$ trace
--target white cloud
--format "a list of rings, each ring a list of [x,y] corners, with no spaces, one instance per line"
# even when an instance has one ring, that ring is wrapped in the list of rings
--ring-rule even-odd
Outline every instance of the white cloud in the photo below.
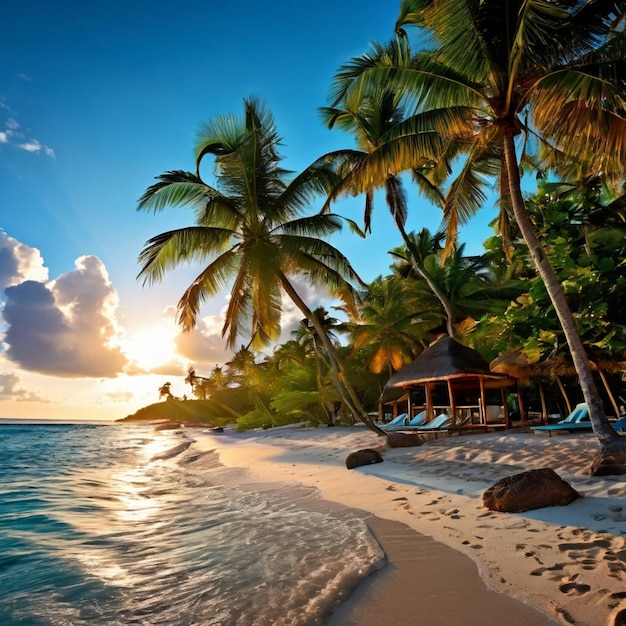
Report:
[[[131,401],[134,397],[134,393],[130,391],[119,391],[117,392],[106,392],[105,397],[110,401],[123,403]]]
[[[23,387],[22,380],[18,375],[12,373],[10,374],[0,374],[0,401],[5,400],[25,401],[36,402],[48,402],[50,401],[34,392],[29,391]]]
[[[181,356],[189,361],[200,371],[204,371],[218,364],[222,364],[232,358],[232,351],[226,350],[225,341],[221,334],[224,319],[222,315],[212,315],[201,318],[198,322],[196,329],[188,333],[180,333],[175,340],[177,350]]]
[[[48,281],[48,270],[44,267],[44,263],[39,250],[22,243],[6,234],[1,228],[0,231],[0,289],[10,286],[19,284],[27,280]]]
[[[322,307],[326,309],[331,317],[339,317],[333,309],[340,303],[326,291],[318,289],[317,287],[308,283],[304,277],[300,276],[292,280],[295,289],[311,311],[313,311],[317,308]],[[297,329],[299,325],[305,316],[287,296],[283,294],[283,312],[281,320],[281,343],[291,339],[291,332]]]
[[[119,346],[120,334],[116,318],[118,303],[117,293],[110,281],[103,263],[96,256],[81,256],[75,263],[76,269],[51,282],[28,280],[5,289],[6,303],[3,313],[4,319],[8,326],[4,338],[8,358],[23,369],[50,375],[65,377],[115,377],[128,362]]]
[[[53,150],[47,146],[42,145],[38,140],[34,139],[24,143],[18,144],[19,148],[28,152],[35,153],[43,152],[45,154],[49,156],[54,157],[55,155]]]
[[[41,143],[38,139],[29,137],[21,130],[21,126],[14,118],[9,118],[4,123],[5,129],[0,132],[0,143],[15,145],[18,148],[30,153],[42,153],[53,158],[55,157],[54,150],[48,146]],[[11,110],[5,105],[0,108]]]

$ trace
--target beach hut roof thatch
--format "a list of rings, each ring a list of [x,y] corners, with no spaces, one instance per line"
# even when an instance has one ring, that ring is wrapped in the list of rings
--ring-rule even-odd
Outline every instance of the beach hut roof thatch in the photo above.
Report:
[[[519,378],[536,377],[554,378],[559,376],[568,377],[577,376],[573,363],[564,356],[558,356],[531,364],[525,354],[520,349],[504,353],[495,358],[490,364],[490,368],[494,372],[502,373]],[[587,350],[592,370],[602,370],[608,373],[613,373],[626,371],[626,362],[622,361],[617,358],[604,354]]]
[[[404,387],[425,382],[476,375],[486,375],[499,379],[500,375],[490,372],[489,363],[476,351],[449,337],[444,337],[424,350],[414,361],[394,374],[387,383],[386,387]]]

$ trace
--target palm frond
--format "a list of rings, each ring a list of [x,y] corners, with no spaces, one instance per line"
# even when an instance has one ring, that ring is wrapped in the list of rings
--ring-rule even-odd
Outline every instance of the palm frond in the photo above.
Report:
[[[190,205],[194,207],[201,206],[209,200],[219,196],[219,192],[208,186],[196,174],[180,170],[173,170],[156,177],[159,182],[149,187],[140,198],[138,202],[138,210],[149,210],[155,213],[160,211],[169,206],[181,206]]]
[[[141,268],[137,278],[143,278],[145,283],[159,282],[165,272],[189,261],[204,261],[212,254],[218,253],[227,249],[232,239],[232,231],[218,228],[200,227],[189,227],[161,233],[148,241],[138,258]]]
[[[220,256],[207,266],[203,270],[183,294],[177,305],[177,321],[181,326],[184,332],[190,332],[196,325],[198,316],[202,303],[219,293],[226,288],[232,276],[237,270],[239,259],[236,249],[231,249]]]

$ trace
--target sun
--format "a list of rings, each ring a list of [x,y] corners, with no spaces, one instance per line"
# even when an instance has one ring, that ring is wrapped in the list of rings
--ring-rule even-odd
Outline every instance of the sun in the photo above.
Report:
[[[137,332],[126,339],[125,346],[125,350],[129,359],[140,367],[147,370],[161,366],[173,360],[176,356],[176,348],[172,332],[159,328],[153,328]]]

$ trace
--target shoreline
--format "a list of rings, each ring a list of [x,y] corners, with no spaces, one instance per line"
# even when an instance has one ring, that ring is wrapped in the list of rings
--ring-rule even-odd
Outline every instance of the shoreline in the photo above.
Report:
[[[461,623],[466,626],[558,626],[558,622],[538,609],[487,587],[473,561],[461,552],[416,531],[404,524],[370,516],[365,522],[381,546],[387,558],[387,565],[363,580],[323,622],[324,626],[377,626],[391,622],[396,626],[448,626]]]
[[[477,567],[485,589],[506,600],[512,598],[549,616],[542,623],[620,626],[626,622],[626,477],[591,477],[583,474],[598,443],[592,435],[577,435],[547,438],[524,434],[482,434],[437,440],[416,448],[386,449],[379,436],[360,426],[325,429],[287,427],[243,433],[228,431],[221,433],[187,431],[200,449],[217,451],[222,465],[246,468],[252,476],[264,481],[293,482],[316,487],[322,499],[366,512],[383,521],[399,523],[418,533],[466,555]],[[482,507],[482,491],[504,476],[542,467],[551,467],[585,497],[566,507],[552,507],[516,514],[490,512]],[[397,559],[361,583],[335,612],[361,609],[372,618],[372,624],[387,616],[377,597],[400,563]],[[344,457],[357,449],[382,446],[383,463],[346,470]],[[402,616],[407,604],[406,591],[396,599],[396,616]],[[403,568],[415,581],[415,568]],[[457,615],[467,615],[463,606],[457,608]],[[391,555],[391,544],[382,547]],[[413,595],[419,608],[419,593]]]

